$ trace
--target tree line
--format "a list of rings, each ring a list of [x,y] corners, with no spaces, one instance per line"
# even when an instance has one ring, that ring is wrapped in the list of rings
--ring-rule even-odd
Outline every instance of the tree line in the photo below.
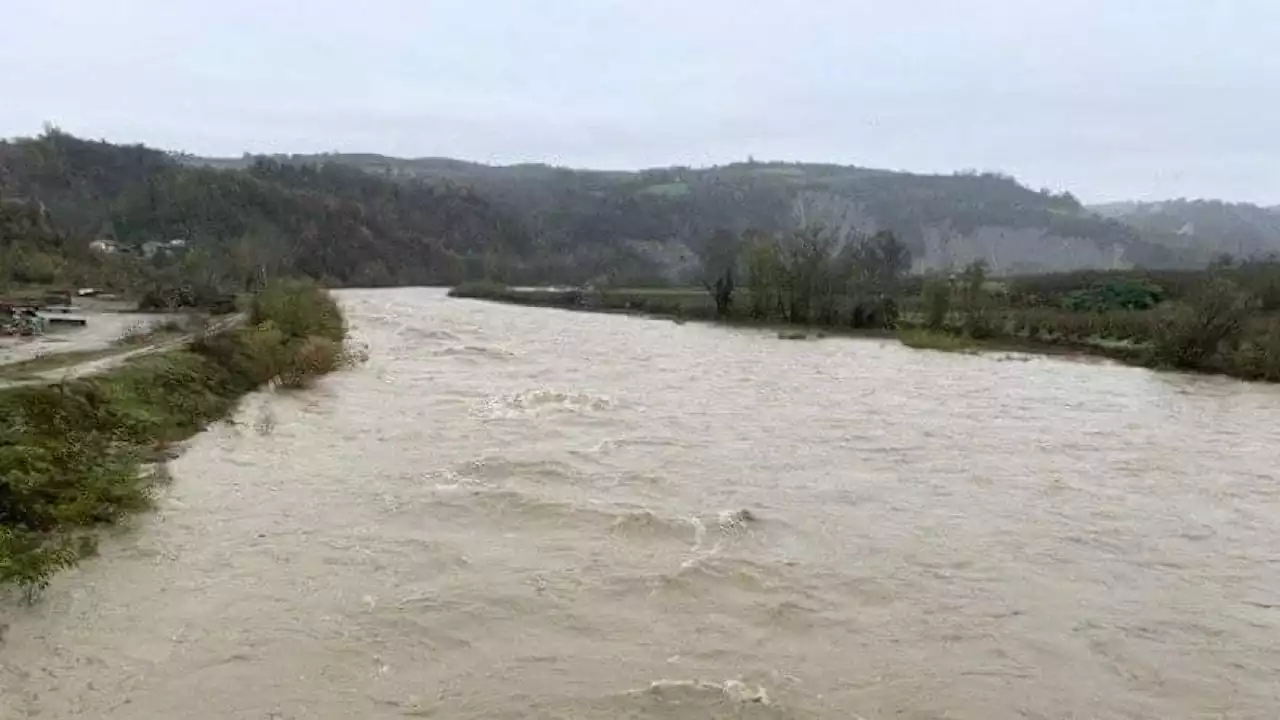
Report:
[[[728,317],[736,312],[754,320],[778,320],[794,324],[845,325],[855,328],[886,328],[894,326],[898,315],[898,300],[904,279],[911,267],[911,252],[892,232],[883,231],[868,235],[851,232],[843,233],[813,224],[788,233],[749,231],[739,234],[724,230],[715,232],[699,252],[700,281],[714,300],[717,316]],[[744,308],[737,306],[743,294],[747,295]]]

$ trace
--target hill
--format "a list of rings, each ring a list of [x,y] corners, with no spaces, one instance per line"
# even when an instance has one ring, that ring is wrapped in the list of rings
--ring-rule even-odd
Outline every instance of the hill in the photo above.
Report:
[[[1030,190],[1009,177],[993,174],[924,175],[837,165],[748,162],[701,169],[679,167],[627,172],[577,170],[534,164],[501,167],[439,158],[404,159],[364,154],[274,155],[271,159],[286,164],[338,163],[386,177],[419,179],[470,186],[525,220],[531,231],[560,253],[581,256],[575,266],[588,273],[600,269],[594,258],[626,255],[646,266],[638,272],[676,278],[687,274],[701,243],[717,229],[785,232],[809,223],[868,233],[885,229],[894,231],[911,249],[917,270],[957,267],[982,258],[998,273],[1033,273],[1087,268],[1178,267],[1196,263],[1200,258],[1146,239],[1128,224],[1096,215],[1070,195]],[[254,159],[186,159],[193,164],[248,166]]]
[[[302,167],[259,158],[247,166],[224,169],[180,162],[179,157],[141,146],[122,146],[82,139],[51,129],[39,137],[0,142],[0,197],[7,205],[0,243],[0,280],[69,284],[102,283],[102,268],[129,266],[140,274],[199,275],[222,284],[244,286],[265,275],[307,275],[342,284],[372,285],[450,283],[487,274],[515,274],[535,248],[522,223],[469,188],[413,180],[393,181],[338,163]],[[184,249],[182,253],[156,252],[157,247]],[[124,263],[124,257],[146,262]]]
[[[1203,261],[1222,254],[1245,258],[1280,253],[1280,207],[1266,208],[1246,203],[1231,203],[1214,200],[1193,200],[1179,199],[1160,202],[1126,202],[1098,205],[1090,208],[1099,214],[1125,223],[1152,240]]]
[[[989,173],[925,175],[837,165],[746,162],[707,168],[672,167],[631,172],[576,170],[537,164],[492,166],[444,158],[399,159],[373,154],[286,155],[216,159],[85,140],[51,128],[39,137],[0,142],[0,199],[10,204],[4,227],[42,228],[0,237],[0,281],[103,285],[189,281],[194,276],[225,289],[249,286],[268,275],[307,275],[346,285],[449,284],[492,276],[514,283],[611,282],[640,285],[693,281],[710,239],[719,231],[781,234],[818,223],[845,235],[891,230],[911,252],[914,271],[958,268],[975,259],[985,260],[993,273],[1008,275],[1094,268],[1178,268],[1207,263],[1226,241],[1248,249],[1270,247],[1266,234],[1237,241],[1234,229],[1203,222],[1192,235],[1169,232],[1163,215],[1107,207],[1110,218],[1084,207],[1070,194],[1030,190],[1007,176]]]

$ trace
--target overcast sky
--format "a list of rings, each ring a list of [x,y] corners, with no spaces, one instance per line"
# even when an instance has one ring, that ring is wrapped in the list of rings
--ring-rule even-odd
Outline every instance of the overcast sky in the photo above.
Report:
[[[31,135],[47,120],[73,133],[213,155],[265,152],[365,151],[405,156],[448,156],[488,162],[540,161],[573,166],[620,168],[765,159],[823,161],[919,171],[1000,170],[1034,186],[1070,190],[1087,200],[1207,196],[1280,204],[1280,0],[346,0],[30,0],[11,0],[0,13],[0,136]]]

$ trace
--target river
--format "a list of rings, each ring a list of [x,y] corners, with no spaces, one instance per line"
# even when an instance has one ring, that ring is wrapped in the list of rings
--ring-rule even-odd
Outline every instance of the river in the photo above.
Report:
[[[369,348],[367,365],[331,376],[307,393],[253,394],[234,418],[192,439],[155,511],[105,539],[100,557],[57,577],[40,605],[2,607],[0,718],[885,718],[989,720],[1007,718],[1280,718],[1280,391],[1273,387],[1066,359],[941,354],[876,340],[782,341],[766,332],[450,300],[434,289],[343,292],[356,337]]]

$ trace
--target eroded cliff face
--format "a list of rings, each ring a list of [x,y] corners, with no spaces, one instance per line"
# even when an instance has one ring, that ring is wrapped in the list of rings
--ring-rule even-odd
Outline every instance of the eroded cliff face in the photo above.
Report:
[[[854,233],[869,234],[884,228],[883,223],[872,216],[865,204],[848,197],[826,192],[805,191],[796,195],[791,204],[791,221],[796,228],[811,224],[820,224],[837,232],[841,238]]]
[[[1124,258],[1126,246],[1088,238],[1055,235],[1043,228],[985,225],[973,228],[960,228],[950,221],[893,223],[874,216],[865,204],[849,197],[823,192],[805,192],[797,195],[792,204],[792,222],[798,227],[807,223],[819,223],[838,232],[842,237],[852,233],[868,234],[885,229],[893,230],[911,249],[913,256],[913,271],[920,272],[958,268],[976,260],[985,261],[992,273],[1003,274],[1065,271],[1088,268],[1112,269],[1131,266]]]
[[[1103,244],[1090,239],[1054,236],[1041,229],[985,226],[967,233],[961,233],[944,225],[922,228],[923,250],[912,262],[916,272],[960,267],[976,260],[985,261],[993,273],[1008,274],[1065,271],[1089,268],[1111,269],[1129,266],[1123,259],[1125,247],[1115,244]]]

